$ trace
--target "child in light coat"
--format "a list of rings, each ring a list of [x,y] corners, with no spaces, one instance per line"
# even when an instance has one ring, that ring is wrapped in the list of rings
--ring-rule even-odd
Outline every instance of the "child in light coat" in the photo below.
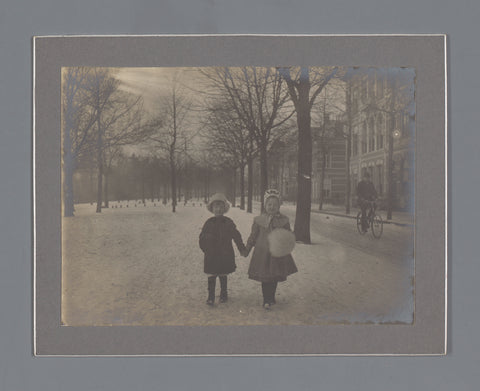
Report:
[[[269,310],[272,305],[276,303],[275,296],[278,282],[285,281],[288,276],[298,271],[291,253],[295,244],[295,239],[294,235],[291,231],[288,217],[279,212],[281,202],[279,191],[272,189],[266,191],[264,199],[265,210],[260,216],[256,216],[253,223],[251,233],[248,239],[246,247],[246,256],[254,246],[254,249],[248,271],[249,278],[261,282],[264,308]]]

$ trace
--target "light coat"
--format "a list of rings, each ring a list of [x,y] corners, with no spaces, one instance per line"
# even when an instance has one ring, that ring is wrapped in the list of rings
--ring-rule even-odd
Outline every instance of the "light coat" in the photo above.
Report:
[[[276,282],[285,281],[288,275],[292,274],[298,271],[291,254],[281,257],[273,257],[269,250],[268,239],[268,235],[274,228],[283,228],[291,231],[288,217],[279,213],[272,216],[265,214],[255,217],[250,235],[247,242],[247,251],[254,247],[253,254],[250,263],[248,271],[249,278],[261,282]]]

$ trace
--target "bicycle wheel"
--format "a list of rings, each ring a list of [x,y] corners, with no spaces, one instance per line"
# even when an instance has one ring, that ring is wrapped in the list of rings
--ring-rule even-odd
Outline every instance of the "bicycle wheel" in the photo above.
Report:
[[[376,214],[375,213],[371,221],[371,223],[372,233],[375,238],[379,239],[381,236],[383,232],[383,221],[380,215]]]
[[[357,229],[360,234],[363,235],[367,232],[362,229],[362,223],[361,219],[362,213],[360,210],[357,215]]]

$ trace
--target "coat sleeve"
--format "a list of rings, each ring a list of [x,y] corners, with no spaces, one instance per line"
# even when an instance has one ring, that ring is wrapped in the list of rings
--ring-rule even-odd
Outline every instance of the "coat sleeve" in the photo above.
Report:
[[[254,222],[252,225],[251,232],[249,238],[248,237],[246,248],[246,249],[248,253],[251,249],[251,248],[255,246],[260,230],[260,226]]]
[[[242,237],[240,233],[237,229],[234,223],[232,221],[231,229],[232,233],[232,237],[239,251],[242,252],[244,251],[246,247],[245,246]]]
[[[208,238],[210,234],[208,232],[208,222],[206,222],[203,227],[201,232],[199,236],[199,245],[204,254],[207,250],[208,245],[207,247]]]

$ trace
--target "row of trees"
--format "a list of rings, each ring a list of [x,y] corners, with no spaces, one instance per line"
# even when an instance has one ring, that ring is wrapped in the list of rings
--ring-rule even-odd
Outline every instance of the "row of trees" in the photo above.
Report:
[[[299,241],[310,243],[310,222],[312,183],[312,116],[320,125],[320,131],[316,136],[325,159],[333,130],[329,128],[328,113],[335,112],[342,116],[347,144],[347,179],[355,114],[353,106],[350,82],[357,73],[354,68],[324,67],[280,67],[202,68],[196,71],[196,92],[182,87],[182,75],[178,74],[171,79],[171,88],[156,99],[149,111],[144,109],[142,97],[125,91],[113,70],[104,68],[65,68],[63,75],[63,136],[64,216],[73,216],[73,173],[82,161],[88,160],[97,170],[97,212],[101,212],[102,198],[108,207],[108,178],[114,164],[118,167],[127,160],[124,154],[126,145],[138,147],[144,166],[157,171],[158,181],[150,186],[152,190],[163,188],[163,199],[171,198],[173,213],[179,198],[178,189],[182,188],[184,198],[189,196],[187,183],[208,198],[212,171],[227,179],[225,172],[231,173],[231,191],[235,198],[237,191],[235,186],[239,182],[240,208],[251,212],[254,183],[254,164],[259,166],[259,182],[256,188],[263,206],[263,193],[269,186],[269,155],[273,145],[291,143],[295,137],[297,150],[297,205],[294,231]],[[334,81],[336,94],[327,94],[326,87]],[[382,110],[370,104],[365,110]],[[395,103],[386,109],[396,111]]]
[[[119,80],[114,77],[113,71],[103,68],[74,67],[63,69],[63,95],[62,113],[63,130],[62,134],[63,154],[63,188],[64,200],[63,207],[65,216],[73,216],[74,208],[73,174],[80,163],[86,160],[93,160],[98,171],[97,196],[97,212],[101,211],[103,182],[104,173],[111,165],[116,156],[121,152],[123,146],[138,143],[145,139],[149,131],[145,118],[142,98],[134,96],[121,90]]]
[[[170,163],[168,159],[156,157],[119,153],[108,170],[104,170],[103,193],[103,208],[109,207],[109,201],[133,201],[144,203],[148,201],[173,205],[171,186]],[[212,191],[221,187],[233,189],[233,183],[230,169],[208,166],[200,166],[198,162],[183,161],[176,166],[176,195],[175,204],[191,202],[207,202]],[[83,164],[79,167],[81,174],[75,180],[76,189],[75,198],[75,203],[90,203],[97,199],[97,169],[92,161],[90,165]],[[233,197],[233,193],[229,193],[229,197]],[[183,156],[179,155],[181,161]]]
[[[298,240],[310,244],[310,225],[312,174],[312,134],[311,130],[312,112],[317,98],[328,83],[338,72],[338,68],[310,68],[304,67],[270,68],[244,67],[242,68],[212,68],[200,71],[208,82],[208,86],[205,90],[208,114],[206,118],[205,135],[212,149],[212,154],[219,154],[219,160],[232,163],[234,169],[240,169],[240,185],[241,203],[240,207],[244,207],[244,169],[248,166],[249,190],[247,211],[251,211],[252,167],[253,157],[260,161],[260,184],[261,202],[263,206],[263,193],[268,187],[268,152],[274,142],[296,132],[298,139],[298,166],[297,205],[294,231]]]

